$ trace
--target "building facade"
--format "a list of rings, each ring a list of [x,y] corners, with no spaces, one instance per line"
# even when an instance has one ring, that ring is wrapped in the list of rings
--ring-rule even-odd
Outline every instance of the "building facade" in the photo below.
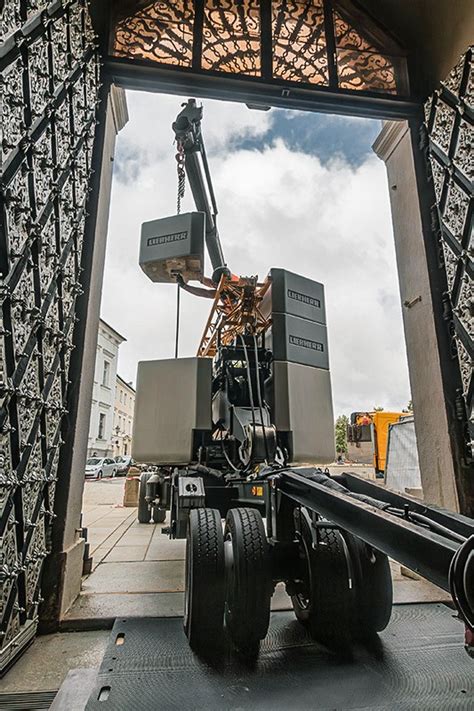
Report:
[[[117,374],[116,378],[115,395],[114,416],[112,434],[113,452],[114,456],[130,456],[131,452],[135,395],[135,390],[132,386],[132,384],[127,382]]]
[[[115,455],[113,435],[118,355],[119,347],[126,339],[108,324],[101,319],[99,325],[91,409],[88,444],[88,457],[94,456],[103,457]]]

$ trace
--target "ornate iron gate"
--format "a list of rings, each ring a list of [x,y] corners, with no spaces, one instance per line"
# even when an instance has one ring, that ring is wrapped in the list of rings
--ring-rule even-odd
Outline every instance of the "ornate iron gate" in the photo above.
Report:
[[[474,313],[473,280],[474,276],[473,245],[473,184],[474,172],[473,147],[474,101],[474,67],[472,48],[463,57],[425,107],[425,118],[429,141],[428,149],[436,199],[436,205],[432,216],[439,243],[439,263],[446,271],[447,289],[444,302],[444,315],[450,331],[453,367],[460,367],[462,391],[458,393],[456,412],[458,419],[463,420],[465,432],[465,446],[464,457],[467,463],[472,461],[474,437],[474,380],[473,373],[474,345]]]
[[[58,460],[61,444],[61,424],[66,411],[69,365],[73,341],[76,299],[81,290],[81,259],[98,99],[99,67],[95,36],[85,0],[2,0],[0,61],[2,72],[1,121],[1,172],[2,190],[0,246],[0,520],[1,549],[0,572],[0,667],[4,667],[36,631],[42,563],[50,548]]]

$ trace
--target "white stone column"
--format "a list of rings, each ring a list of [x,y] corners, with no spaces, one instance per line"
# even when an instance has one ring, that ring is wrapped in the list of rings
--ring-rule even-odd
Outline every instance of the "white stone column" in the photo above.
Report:
[[[389,186],[393,225],[411,389],[414,410],[418,452],[424,498],[427,502],[436,504],[455,511],[459,510],[443,386],[428,270],[419,204],[410,132],[406,121],[391,121],[385,123],[373,146],[374,151],[386,164]]]
[[[105,123],[100,141],[100,153],[96,169],[100,177],[96,195],[97,201],[94,208],[92,233],[87,236],[89,253],[84,296],[80,319],[80,333],[77,348],[81,348],[79,387],[74,405],[77,414],[73,422],[73,431],[70,435],[71,456],[70,465],[58,483],[56,496],[59,500],[58,518],[62,519],[59,540],[51,556],[46,560],[43,581],[45,602],[40,611],[40,628],[42,632],[54,630],[80,592],[85,541],[81,536],[81,517],[89,428],[104,268],[116,137],[128,120],[127,104],[124,90],[112,85],[105,98],[106,105],[99,119]]]

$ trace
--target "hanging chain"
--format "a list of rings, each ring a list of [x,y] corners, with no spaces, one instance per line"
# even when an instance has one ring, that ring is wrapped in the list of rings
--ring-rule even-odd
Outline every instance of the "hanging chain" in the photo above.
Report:
[[[177,152],[175,157],[177,162],[177,174],[178,178],[177,197],[177,214],[179,215],[181,211],[181,200],[183,199],[185,192],[185,187],[186,175],[184,166],[185,162],[184,145],[182,141],[178,139],[177,142]]]
[[[177,139],[177,152],[175,156],[177,164],[177,175],[178,179],[177,192],[177,214],[181,214],[181,201],[184,197],[186,180],[184,145],[183,140]],[[179,340],[180,316],[180,284],[177,278],[177,291],[176,314],[176,326],[175,349],[175,358],[178,358]]]

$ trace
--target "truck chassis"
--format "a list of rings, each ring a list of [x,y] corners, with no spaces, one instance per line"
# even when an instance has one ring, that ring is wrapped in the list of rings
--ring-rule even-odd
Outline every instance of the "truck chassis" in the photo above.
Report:
[[[450,593],[455,607],[466,628],[466,650],[473,654],[474,606],[474,524],[471,519],[421,502],[415,498],[394,493],[371,481],[349,473],[332,476],[316,467],[268,467],[252,478],[236,476],[229,482],[218,472],[202,465],[171,470],[160,470],[148,478],[145,495],[150,507],[171,508],[171,525],[162,531],[174,538],[186,538],[186,571],[184,628],[192,648],[205,653],[229,637],[237,651],[247,656],[254,656],[268,631],[271,599],[276,583],[283,582],[290,597],[296,617],[308,630],[312,637],[337,650],[345,650],[353,640],[369,638],[387,626],[392,610],[392,585],[388,555]]]
[[[217,207],[201,130],[202,110],[192,98],[183,107],[173,125],[177,149],[179,214],[187,175],[198,212],[143,223],[139,264],[152,281],[174,283],[192,293],[215,299],[196,358],[142,364],[143,382],[138,376],[134,440],[140,461],[155,461],[158,470],[141,476],[139,519],[161,521],[170,509],[169,536],[186,539],[186,577],[184,629],[193,648],[204,652],[229,637],[238,652],[254,657],[269,628],[271,597],[277,583],[284,582],[296,616],[314,638],[336,649],[346,649],[351,640],[375,635],[388,625],[392,606],[392,585],[388,555],[447,591],[466,628],[466,648],[474,655],[474,521],[396,493],[349,473],[334,476],[314,466],[291,466],[290,462],[312,461],[330,462],[334,456],[332,408],[323,285],[281,269],[273,270],[261,285],[255,277],[235,277],[226,265],[217,227]],[[204,278],[204,241],[213,267],[212,279]],[[199,280],[207,289],[187,285]]]

